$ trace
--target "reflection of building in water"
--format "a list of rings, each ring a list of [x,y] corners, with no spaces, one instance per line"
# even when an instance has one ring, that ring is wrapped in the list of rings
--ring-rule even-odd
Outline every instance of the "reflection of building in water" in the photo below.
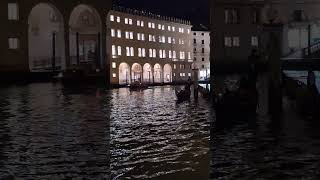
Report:
[[[0,16],[3,26],[0,30],[0,45],[1,51],[0,72],[17,73],[40,72],[48,72],[54,69],[63,71],[78,66],[84,62],[94,62],[95,68],[104,69],[108,64],[106,57],[106,24],[105,26],[106,13],[111,7],[111,1],[105,1],[93,0],[89,3],[76,0],[70,0],[62,3],[57,0],[53,0],[49,2],[44,2],[40,0],[30,0],[26,1],[0,1],[0,10],[4,13]],[[89,53],[90,48],[95,53],[95,57]]]
[[[211,77],[210,76],[210,32],[207,27],[203,26],[204,25],[200,25],[198,26],[194,26],[192,29],[193,39],[194,67],[195,68],[199,70],[199,72],[198,76],[200,81],[206,80]]]
[[[111,83],[115,85],[119,85],[129,84],[135,81],[149,83],[169,83],[177,81],[186,81],[192,74],[192,64],[193,60],[192,47],[191,43],[192,39],[191,26],[189,21],[181,20],[169,17],[164,17],[146,12],[117,7],[114,7],[114,10],[110,11],[107,21],[108,28],[110,31],[110,44],[108,49],[110,49],[111,69]]]

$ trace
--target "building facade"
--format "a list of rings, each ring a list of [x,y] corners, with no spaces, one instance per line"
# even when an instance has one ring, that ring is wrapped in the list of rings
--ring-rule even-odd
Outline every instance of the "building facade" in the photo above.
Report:
[[[210,32],[207,28],[203,27],[201,28],[193,28],[192,30],[193,38],[193,42],[194,64],[194,68],[199,70],[198,77],[201,82],[202,81],[208,80],[210,77]]]
[[[111,78],[111,83],[115,85],[124,85],[136,82],[141,82],[153,84],[180,82],[186,81],[193,76],[192,71],[193,56],[192,49],[192,39],[191,26],[189,21],[181,20],[168,17],[164,17],[146,12],[118,7],[114,7],[114,10],[110,11],[107,20],[109,44],[111,64],[110,70]]]
[[[264,6],[264,1],[238,0],[216,0],[211,2],[211,17],[210,21],[213,37],[211,37],[213,43],[211,45],[211,60],[212,68],[216,71],[235,71],[244,67],[250,54],[253,49],[257,49],[259,46],[259,37],[261,29],[261,11]]]
[[[0,73],[6,73],[17,74],[35,72],[46,72],[54,70],[60,71],[64,71],[75,66],[92,66],[92,69],[109,69],[110,64],[107,58],[106,37],[106,20],[108,12],[111,8],[111,1],[107,1],[93,0],[89,1],[83,0],[70,0],[66,1],[60,0],[29,0],[25,1],[17,0],[0,1],[0,16],[2,24],[0,31]],[[88,52],[92,52],[90,56]]]

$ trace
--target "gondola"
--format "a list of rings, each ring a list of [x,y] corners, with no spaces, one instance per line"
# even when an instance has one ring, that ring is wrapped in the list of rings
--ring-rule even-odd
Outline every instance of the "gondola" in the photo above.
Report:
[[[142,91],[148,89],[148,85],[140,82],[136,82],[132,83],[129,87],[130,91]]]
[[[254,117],[256,116],[256,112],[258,101],[258,94],[256,88],[247,81],[243,79],[240,83],[240,87],[237,90],[233,91],[229,91],[227,90],[224,94],[220,94],[216,96],[214,103],[216,114],[217,119],[218,121],[222,119],[225,120],[234,120],[243,118],[247,119],[249,117]]]
[[[176,89],[177,102],[181,102],[190,100],[191,92],[190,90],[186,89],[178,91]]]

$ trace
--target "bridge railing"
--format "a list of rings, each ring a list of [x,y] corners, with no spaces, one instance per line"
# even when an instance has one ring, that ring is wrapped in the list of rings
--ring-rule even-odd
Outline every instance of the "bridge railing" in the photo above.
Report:
[[[311,52],[310,56],[311,55],[316,52],[319,51],[320,51],[320,41],[317,42],[310,46],[310,54]],[[307,47],[308,48],[304,48],[303,51],[303,55],[304,57],[309,56],[309,48]]]
[[[30,60],[31,70],[34,71],[40,71],[42,72],[51,71],[53,70],[52,63],[53,59],[49,57],[31,57]],[[55,60],[55,70],[57,70],[57,71],[62,69],[62,58],[60,57],[56,57]]]

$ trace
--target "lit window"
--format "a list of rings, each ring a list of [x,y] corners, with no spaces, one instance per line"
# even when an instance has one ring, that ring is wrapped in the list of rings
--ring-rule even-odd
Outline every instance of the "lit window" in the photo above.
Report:
[[[149,57],[152,58],[153,56],[153,50],[151,49],[149,49]]]
[[[112,53],[113,57],[116,56],[117,52],[116,54],[116,46],[114,45],[112,45]]]
[[[142,52],[141,48],[138,48],[138,57],[142,57]]]
[[[176,64],[174,64],[174,69],[176,69]]]
[[[115,37],[115,30],[113,29],[111,29],[111,36],[114,37]]]
[[[168,31],[171,31],[171,26],[168,26]]]
[[[144,41],[145,41],[145,34],[141,34],[141,40]]]
[[[115,69],[116,67],[116,62],[112,62],[112,68]]]
[[[162,30],[165,30],[165,26],[163,24],[162,26]]]
[[[130,39],[133,39],[133,32],[130,32]]]
[[[172,41],[171,37],[168,37],[168,43],[171,44],[172,42]]]
[[[146,52],[145,48],[142,48],[142,57],[146,57]]]
[[[175,27],[172,27],[172,31],[175,32]]]
[[[134,48],[132,46],[130,49],[130,55],[133,56],[134,56]]]
[[[16,3],[8,3],[8,20],[17,20],[19,19],[19,15],[18,10],[19,12],[18,8],[18,4]]]
[[[181,60],[185,59],[185,52],[181,52],[180,50],[180,58]]]
[[[128,39],[130,38],[130,34],[127,30],[125,33],[125,38]]]
[[[159,50],[159,58],[163,58],[162,51],[163,50]]]
[[[172,52],[173,51],[169,50],[169,57],[171,60],[172,56]]]
[[[8,41],[9,49],[18,49],[19,47],[19,39],[17,38],[9,38]]]
[[[150,42],[153,41],[152,35],[149,35],[149,40]]]
[[[156,53],[156,49],[153,49],[153,57],[156,58],[157,57]]]
[[[140,23],[141,27],[144,27],[144,21],[141,21],[141,25]]]
[[[141,25],[141,21],[139,20],[137,20],[137,26],[140,26]]]
[[[152,28],[155,29],[155,23],[152,23]]]
[[[173,58],[176,59],[176,51],[173,51]]]
[[[163,37],[159,36],[159,42],[162,43],[162,38]]]
[[[137,33],[137,40],[141,40],[140,37],[140,33]]]
[[[233,37],[233,46],[238,46],[236,47],[240,46],[240,41],[239,37]]]
[[[129,25],[132,25],[133,24],[133,20],[131,19],[129,19]]]
[[[191,73],[188,73],[188,76],[191,77]]]
[[[156,42],[156,38],[154,34],[153,36],[152,39],[153,37],[153,42]]]
[[[224,43],[225,47],[231,47],[232,45],[232,38],[230,37],[225,37],[224,39]]]
[[[166,39],[165,36],[162,36],[162,43],[166,43]]]
[[[190,34],[190,29],[189,30],[188,28],[187,33]]]
[[[150,22],[148,22],[148,28],[152,28],[152,23]]]
[[[115,20],[114,15],[110,15],[110,21],[114,22],[113,21]]]
[[[191,60],[191,52],[188,52],[188,59]]]
[[[164,49],[162,53],[163,54],[163,58],[166,58],[166,51]]]
[[[122,55],[122,51],[121,46],[116,47],[118,48],[118,56],[121,56]]]
[[[128,24],[129,23],[129,19],[127,18],[125,18],[125,24]]]
[[[259,42],[258,41],[258,37],[256,36],[252,36],[251,39],[251,45],[254,46],[258,46]]]
[[[117,74],[115,73],[113,73],[113,78],[116,78],[117,76]]]
[[[126,56],[128,56],[129,58],[130,54],[130,47],[126,47]]]
[[[161,24],[158,24],[158,29],[161,30]]]
[[[172,38],[172,43],[175,44],[176,44],[176,42],[175,38]]]
[[[117,22],[120,23],[121,21],[119,16],[117,16]]]
[[[117,37],[120,38],[121,38],[121,30],[117,30]]]

